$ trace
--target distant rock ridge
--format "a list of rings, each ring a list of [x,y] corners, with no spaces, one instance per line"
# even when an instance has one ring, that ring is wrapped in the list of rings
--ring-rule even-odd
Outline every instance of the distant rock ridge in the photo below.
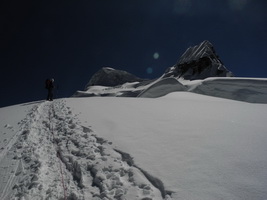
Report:
[[[193,47],[189,47],[180,58],[174,66],[167,69],[163,77],[170,77],[183,78],[189,80],[204,79],[210,77],[230,77],[234,76],[233,73],[228,70],[220,59],[218,55],[217,55],[213,46],[209,41],[206,40],[199,44]]]
[[[108,67],[104,67],[101,69],[93,75],[89,82],[86,86],[85,89],[88,89],[88,87],[97,85],[102,86],[115,86],[123,84],[127,82],[140,82],[145,80],[140,78],[139,78],[134,75],[122,70],[118,70]]]
[[[84,91],[78,91],[72,96],[77,97],[105,96],[128,97],[156,97],[163,96],[173,91],[187,91],[188,89],[185,82],[189,82],[195,80],[202,80],[211,77],[232,77],[233,73],[228,70],[220,59],[218,55],[217,55],[213,46],[209,41],[205,40],[198,45],[188,48],[180,58],[176,64],[166,70],[162,76],[153,80],[147,80],[139,78],[134,75],[122,70],[118,70],[108,67],[104,67],[94,74],[86,86]]]

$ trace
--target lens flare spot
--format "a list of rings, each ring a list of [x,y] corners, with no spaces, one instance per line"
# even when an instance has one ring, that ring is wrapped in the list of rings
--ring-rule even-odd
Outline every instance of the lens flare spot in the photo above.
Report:
[[[149,66],[146,70],[147,74],[152,74],[153,73],[153,69],[150,67]]]
[[[153,55],[154,60],[155,59],[158,59],[159,57],[159,53],[157,52],[156,51]]]

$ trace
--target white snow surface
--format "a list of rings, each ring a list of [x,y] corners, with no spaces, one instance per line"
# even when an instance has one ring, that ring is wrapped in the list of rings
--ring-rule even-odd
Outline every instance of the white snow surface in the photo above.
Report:
[[[267,103],[267,78],[239,78],[227,77],[225,78],[208,78],[204,80],[199,80],[195,81],[187,82],[189,87],[188,91],[194,92],[196,93],[219,97],[253,103]]]
[[[239,90],[240,95],[233,95],[235,100],[231,100],[223,98],[214,97],[183,91],[174,92],[158,98],[138,98],[98,97],[72,98],[58,99],[51,102],[43,101],[0,108],[0,200],[19,199],[27,200],[38,199],[94,199],[135,199],[146,200],[153,199],[212,200],[218,199],[249,200],[253,199],[262,200],[267,199],[267,123],[267,104],[253,103],[244,102],[242,91],[248,95],[245,91]],[[265,79],[247,82],[240,79],[235,84],[240,88],[242,84],[255,86],[255,82],[260,83],[264,89]],[[183,82],[189,90],[194,90],[204,83],[200,81],[187,83]],[[148,94],[162,92],[163,86],[156,85],[148,90]],[[229,84],[223,85],[228,94],[236,90],[237,86]],[[252,99],[263,97],[265,90],[250,86],[249,91],[259,90],[262,94],[258,94]],[[207,79],[218,88],[222,79]],[[211,92],[215,97],[219,92],[215,90],[216,94]],[[201,90],[208,91],[207,87]]]
[[[154,98],[163,96],[171,92],[179,91],[183,91],[186,90],[185,86],[180,83],[177,79],[173,78],[167,78],[163,79],[159,79],[159,80],[160,81],[156,82],[146,89],[139,94],[138,97]]]
[[[266,199],[267,195],[266,187],[267,183],[267,149],[266,145],[267,139],[267,127],[266,123],[267,113],[267,104],[251,104],[183,92],[177,92],[157,99],[115,98],[108,99],[96,97],[89,99],[80,99],[77,105],[77,99],[69,99],[68,103],[71,107],[75,105],[75,112],[80,114],[81,118],[91,116],[87,121],[100,136],[114,142],[118,148],[134,157],[135,164],[163,181],[166,189],[174,192],[172,196],[175,199],[256,199]]]
[[[177,91],[186,91],[212,96],[253,103],[267,103],[267,78],[251,78],[229,77],[215,77],[198,80],[191,81],[185,80],[182,78],[177,79],[173,77],[165,78],[160,77],[160,78],[146,85],[139,84],[139,82],[127,83],[113,87],[96,86],[92,86],[86,91],[77,91],[78,96],[82,97],[91,96],[121,96],[126,93],[136,93],[140,97],[146,97],[153,98],[163,96],[169,93]]]
[[[0,200],[19,199],[67,199],[69,200],[92,199],[96,200],[101,199],[170,199],[164,190],[160,191],[151,184],[150,180],[158,180],[153,177],[147,178],[148,174],[144,171],[133,165],[133,161],[130,155],[114,148],[112,143],[98,136],[88,127],[82,126],[78,117],[72,113],[71,108],[66,106],[67,100],[62,99],[52,102],[43,102],[35,104],[31,106],[23,105],[8,107],[0,110],[1,118],[7,115],[10,123],[1,126],[1,134],[0,173],[1,177],[0,186]],[[159,186],[164,185],[159,180]],[[18,112],[20,117],[15,116]],[[24,113],[25,108],[28,112]],[[9,113],[14,114],[10,117]],[[25,114],[23,118],[21,113]]]

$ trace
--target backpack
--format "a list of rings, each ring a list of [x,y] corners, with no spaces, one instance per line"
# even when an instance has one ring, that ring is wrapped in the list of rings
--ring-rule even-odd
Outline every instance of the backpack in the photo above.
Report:
[[[50,79],[46,79],[45,84],[45,88],[48,89],[50,88],[51,80]]]

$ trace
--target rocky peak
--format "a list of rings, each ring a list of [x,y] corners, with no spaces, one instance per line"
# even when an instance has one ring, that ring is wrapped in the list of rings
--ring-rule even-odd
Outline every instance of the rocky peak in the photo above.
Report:
[[[86,89],[91,86],[97,85],[102,86],[115,86],[123,84],[127,82],[130,82],[143,81],[143,79],[141,79],[125,71],[119,70],[114,69],[109,67],[104,67],[94,74],[86,86],[85,90]]]
[[[203,79],[209,77],[228,77],[234,75],[229,71],[228,71],[220,59],[218,55],[217,55],[213,46],[209,41],[206,40],[199,44],[193,47],[189,47],[180,58],[177,63],[166,71],[164,76],[167,77],[173,76],[179,78],[181,77],[188,80]]]

